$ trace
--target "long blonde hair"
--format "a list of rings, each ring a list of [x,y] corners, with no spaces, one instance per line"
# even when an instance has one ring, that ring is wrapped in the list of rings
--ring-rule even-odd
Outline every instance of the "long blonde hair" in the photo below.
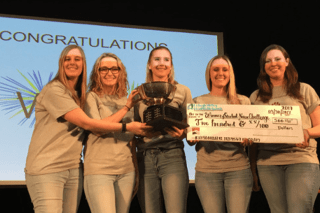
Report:
[[[150,52],[146,68],[146,83],[152,82],[153,80],[153,76],[152,71],[149,67],[153,52],[157,50],[163,49],[167,50],[170,54],[171,60],[171,69],[168,78],[168,82],[172,84],[177,84],[178,82],[174,80],[174,70],[172,54],[168,48],[163,46],[159,46],[155,48]]]
[[[216,59],[222,59],[226,61],[228,63],[229,67],[229,71],[230,79],[228,83],[225,87],[225,89],[227,93],[227,97],[228,101],[232,104],[239,104],[240,102],[237,95],[235,83],[235,77],[233,67],[229,58],[225,55],[217,55],[210,60],[207,65],[205,74],[206,84],[209,91],[211,92],[212,88],[212,83],[211,79],[210,74],[211,67],[213,63]]]
[[[72,96],[76,103],[83,109],[84,107],[85,102],[86,98],[86,86],[87,82],[86,81],[87,77],[86,66],[86,58],[84,52],[82,48],[76,45],[69,45],[63,49],[60,55],[59,62],[59,66],[57,74],[51,82],[56,81],[58,81],[62,83],[72,94]],[[66,57],[70,50],[72,50],[73,49],[77,49],[80,51],[82,59],[83,64],[83,68],[82,72],[78,78],[75,88],[70,87],[68,82],[66,73],[63,65]]]
[[[103,86],[101,80],[99,69],[101,64],[102,59],[108,57],[114,58],[117,62],[119,68],[120,68],[118,77],[117,82],[113,91],[112,90],[112,95],[116,94],[119,98],[124,97],[122,96],[127,96],[127,91],[129,87],[129,84],[127,78],[127,74],[126,69],[119,57],[112,53],[103,53],[103,54],[99,56],[94,65],[91,72],[90,76],[89,87],[89,91],[92,91],[99,95],[102,95],[104,91],[103,90]]]

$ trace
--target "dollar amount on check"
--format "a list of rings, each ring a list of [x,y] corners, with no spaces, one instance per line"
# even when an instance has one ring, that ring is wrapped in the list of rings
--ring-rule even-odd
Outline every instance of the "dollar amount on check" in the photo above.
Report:
[[[188,104],[187,109],[188,124],[189,124],[187,136],[187,140],[214,141],[240,142],[245,138],[250,139],[257,143],[301,143],[304,139],[299,106],[294,106],[284,105],[280,106],[270,105],[230,105],[208,104]]]

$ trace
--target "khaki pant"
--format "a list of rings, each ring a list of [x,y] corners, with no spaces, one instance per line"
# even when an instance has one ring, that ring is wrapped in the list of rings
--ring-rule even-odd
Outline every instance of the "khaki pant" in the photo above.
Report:
[[[29,194],[34,207],[35,213],[76,213],[79,205],[82,193],[83,185],[83,176],[82,167],[77,169],[73,169],[61,172],[41,175],[30,175],[26,174],[26,183]]]

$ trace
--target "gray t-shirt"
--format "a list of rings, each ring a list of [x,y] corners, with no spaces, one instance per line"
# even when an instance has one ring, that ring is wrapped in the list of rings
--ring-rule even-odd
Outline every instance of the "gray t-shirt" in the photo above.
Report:
[[[112,132],[99,137],[93,134],[89,134],[88,139],[85,145],[84,158],[84,175],[101,174],[106,174],[119,175],[134,171],[134,167],[132,159],[131,147],[129,143],[132,139],[134,135],[128,131],[124,133],[118,132]],[[91,118],[100,120],[110,116],[124,107],[127,101],[127,97],[125,96],[119,99],[117,95],[105,95],[100,98],[95,92],[88,92],[85,108],[86,114]],[[132,111],[127,112],[122,121],[129,124],[133,119],[133,109]]]
[[[75,125],[65,120],[62,116],[71,111],[79,107],[74,100],[70,91],[67,90],[63,84],[58,81],[53,81],[45,86],[37,97],[36,99],[35,112],[36,121],[28,152],[25,170],[26,173],[30,175],[38,175],[59,172],[71,169],[78,168],[81,162],[82,143],[81,130]]]
[[[316,151],[317,149],[317,143],[315,139],[310,139],[309,147],[305,148],[300,148],[295,146],[295,144],[258,144],[258,148],[257,165],[281,165],[301,163],[312,163],[319,164]],[[307,129],[312,127],[312,123],[309,115],[311,114],[320,103],[319,97],[313,88],[309,85],[305,83],[300,83],[300,92],[303,97],[303,100],[299,100],[288,96],[282,86],[275,86],[272,91],[272,96],[268,103],[263,103],[259,98],[257,99],[258,90],[253,92],[250,97],[251,103],[255,105],[288,105],[299,106],[300,110],[303,129]]]
[[[138,145],[137,143],[138,152],[141,152],[147,149],[152,148],[161,148],[166,149],[179,148],[183,148],[184,146],[183,141],[178,139],[174,138],[168,134],[164,135],[158,136],[157,137],[149,138],[144,137],[143,139],[139,140]],[[182,111],[183,119],[187,118],[186,117],[186,105],[189,103],[193,103],[191,93],[189,88],[185,86],[180,84],[176,84],[177,90],[176,88],[175,94],[173,100],[168,104],[181,110]],[[147,108],[149,106],[145,105],[142,101],[139,101],[135,106],[137,112],[138,112],[142,122],[143,122],[143,113]]]
[[[197,158],[196,171],[211,173],[221,173],[225,172],[236,171],[250,168],[249,162],[244,146],[237,142],[221,142],[205,141],[201,141],[196,144]],[[205,104],[229,104],[226,97],[221,97],[213,96],[209,94],[206,94],[201,96],[194,98],[194,103]],[[250,100],[245,96],[238,94],[238,99],[240,100],[240,104],[245,105],[250,105]]]

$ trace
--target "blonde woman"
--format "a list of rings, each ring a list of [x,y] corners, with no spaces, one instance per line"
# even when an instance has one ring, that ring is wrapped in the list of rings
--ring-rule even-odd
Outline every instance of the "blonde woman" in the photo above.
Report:
[[[168,127],[164,129],[168,134],[148,138],[146,137],[138,139],[137,148],[138,152],[137,154],[139,169],[139,175],[140,179],[139,183],[138,198],[143,213],[159,213],[163,212],[163,200],[167,213],[186,213],[187,196],[189,185],[189,181],[184,150],[184,144],[182,140],[185,136],[184,129],[180,129],[176,127]],[[155,48],[150,52],[147,64],[147,70],[146,83],[157,81],[168,82],[175,85],[177,88],[175,95],[172,101],[169,105],[179,108],[183,113],[183,118],[186,118],[186,104],[192,102],[191,92],[188,87],[177,83],[174,79],[174,71],[171,53],[168,48],[159,46]],[[135,117],[142,120],[144,111],[147,107],[143,102],[139,102],[135,107]]]
[[[248,158],[243,143],[206,141],[188,141],[190,145],[196,144],[197,158],[195,180],[195,186],[203,208],[204,212],[208,213],[213,211],[217,213],[224,213],[226,205],[228,213],[244,213],[248,212],[250,198],[252,187],[252,176]],[[226,55],[213,57],[208,63],[205,74],[206,82],[209,93],[198,97],[194,98],[194,103],[203,104],[240,104],[249,105],[251,101],[247,97],[236,93],[235,80],[232,64]]]
[[[85,147],[84,166],[84,186],[86,197],[92,213],[125,213],[129,212],[133,190],[135,183],[135,169],[133,161],[135,157],[135,146],[132,144],[134,135],[124,130],[121,132],[111,132],[98,136],[94,134],[89,134]],[[133,104],[131,99],[136,92],[134,90],[127,99],[127,91],[128,85],[126,69],[122,62],[115,54],[109,53],[103,53],[96,61],[93,67],[90,78],[89,89],[86,102],[85,111],[90,118],[101,120],[102,119],[110,119],[114,122],[120,122],[126,125],[133,121],[133,110],[130,110]]]

